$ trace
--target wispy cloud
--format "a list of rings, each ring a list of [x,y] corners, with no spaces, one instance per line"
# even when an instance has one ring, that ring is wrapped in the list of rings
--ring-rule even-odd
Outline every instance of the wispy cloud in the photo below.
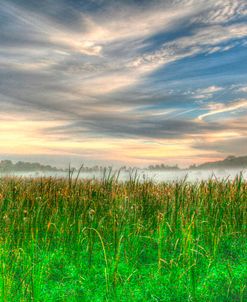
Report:
[[[208,105],[206,109],[207,109],[210,111],[208,112],[198,116],[199,121],[200,120],[203,120],[208,117],[214,115],[220,114],[223,113],[232,112],[239,109],[243,108],[247,108],[247,100],[241,100],[229,104],[219,103],[213,103]]]

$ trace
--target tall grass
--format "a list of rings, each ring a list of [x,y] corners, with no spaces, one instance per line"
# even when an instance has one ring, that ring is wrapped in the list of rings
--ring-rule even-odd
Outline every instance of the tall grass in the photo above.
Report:
[[[38,179],[4,178],[0,180],[0,301],[194,301],[247,301],[246,282],[247,271],[246,266],[246,229],[247,183],[239,176],[233,181],[226,180],[222,181],[212,180],[195,184],[185,182],[163,183],[157,184],[151,181],[140,182],[133,175],[128,182],[122,183],[105,171],[104,180],[81,180],[77,177],[73,179],[71,171],[69,179],[42,178]]]

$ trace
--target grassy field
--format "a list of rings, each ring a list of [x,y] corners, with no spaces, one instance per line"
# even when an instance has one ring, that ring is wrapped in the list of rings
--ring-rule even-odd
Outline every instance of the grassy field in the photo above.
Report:
[[[135,178],[125,183],[118,182],[109,177],[101,181],[92,180],[84,181],[68,179],[28,179],[6,178],[0,179],[0,301],[70,301],[214,301],[247,301],[247,290],[246,286],[247,270],[246,222],[247,184],[240,177],[232,181],[217,181],[213,180],[192,184],[184,182],[156,184],[150,181],[138,182]]]

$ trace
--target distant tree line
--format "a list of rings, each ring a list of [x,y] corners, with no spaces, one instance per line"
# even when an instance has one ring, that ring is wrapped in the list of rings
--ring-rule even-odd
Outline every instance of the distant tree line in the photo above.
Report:
[[[178,165],[171,166],[163,164],[158,164],[154,165],[150,165],[148,166],[148,170],[179,170],[180,168],[179,169]]]
[[[96,165],[92,167],[83,166],[79,169],[73,168],[61,169],[47,165],[43,165],[37,162],[33,163],[20,161],[14,163],[10,160],[0,160],[0,173],[17,172],[28,172],[39,171],[43,172],[47,171],[56,172],[60,171],[65,172],[69,171],[69,169],[86,173],[97,172],[105,173],[104,171],[110,170],[114,169],[111,166],[107,167]],[[247,156],[237,157],[233,156],[229,156],[223,160],[219,161],[205,163],[198,165],[193,164],[188,169],[213,169],[236,168],[240,168],[247,169]],[[177,165],[170,166],[162,163],[162,164],[149,165],[146,169],[149,170],[161,171],[164,170],[181,170]],[[119,169],[123,172],[127,172],[131,173],[136,170],[140,170],[137,168],[123,166]]]
[[[79,167],[81,168],[69,167],[64,169],[53,167],[50,165],[43,165],[37,162],[33,163],[20,161],[14,163],[10,160],[1,160],[0,163],[0,173],[17,172],[28,172],[39,171],[43,172],[47,171],[54,172],[66,172],[70,171],[86,173],[99,172],[104,173],[104,171],[111,171],[114,169],[110,166],[106,167],[107,166],[102,166],[96,165],[91,167],[83,166]],[[133,167],[128,167],[124,166],[120,168],[121,171],[128,172],[133,170]]]
[[[247,156],[236,157],[231,155],[232,156],[229,156],[223,160],[219,161],[211,162],[204,163],[197,166],[196,165],[192,165],[188,168],[193,169],[215,169],[234,168],[240,168],[244,169],[247,168]]]
[[[55,171],[53,172],[61,171],[55,167],[53,167],[49,165],[43,165],[39,163],[34,163],[18,161],[19,162],[14,163],[10,160],[3,160],[1,161],[0,162],[0,172],[13,172],[18,171],[23,172],[42,171]]]

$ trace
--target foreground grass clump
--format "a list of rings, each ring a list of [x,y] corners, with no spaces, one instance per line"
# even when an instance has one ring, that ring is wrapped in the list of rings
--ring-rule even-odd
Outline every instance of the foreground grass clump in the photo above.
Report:
[[[101,181],[91,180],[85,181],[47,178],[43,179],[26,179],[4,178],[0,180],[0,301],[156,301],[247,301],[246,280],[247,273],[246,218],[247,184],[240,177],[232,181],[211,181],[192,184],[184,182],[156,184],[150,181],[140,183],[135,179],[125,183],[116,182],[112,177]]]

